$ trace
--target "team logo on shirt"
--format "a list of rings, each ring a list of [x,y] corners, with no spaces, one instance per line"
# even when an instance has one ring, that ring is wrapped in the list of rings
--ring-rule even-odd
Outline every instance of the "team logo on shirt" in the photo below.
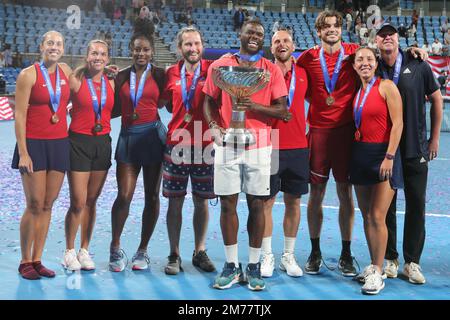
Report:
[[[410,68],[406,68],[403,73],[404,74],[409,74],[412,72],[408,69]]]

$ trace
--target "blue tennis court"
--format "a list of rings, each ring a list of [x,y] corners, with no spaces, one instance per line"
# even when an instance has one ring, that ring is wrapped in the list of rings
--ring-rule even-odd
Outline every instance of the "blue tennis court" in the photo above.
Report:
[[[109,247],[111,236],[110,210],[116,196],[115,167],[111,169],[97,208],[97,221],[90,250],[98,267],[94,272],[66,273],[59,263],[65,248],[64,231],[64,219],[69,203],[67,180],[55,205],[43,260],[46,265],[57,272],[56,278],[33,281],[22,280],[17,270],[20,259],[19,224],[24,207],[24,197],[19,173],[10,167],[15,141],[13,121],[2,121],[0,125],[0,195],[0,299],[14,300],[19,299],[44,300],[49,299],[80,300],[104,300],[109,299],[126,300],[139,299],[162,300],[287,300],[384,299],[388,300],[405,299],[450,299],[450,133],[442,133],[438,159],[430,163],[429,179],[427,194],[426,241],[421,263],[427,281],[426,285],[413,285],[403,278],[387,279],[385,288],[378,296],[363,296],[360,292],[360,284],[323,267],[320,275],[305,275],[299,278],[292,278],[277,269],[273,277],[266,280],[266,291],[252,292],[245,286],[236,286],[228,290],[221,291],[211,288],[216,273],[208,274],[199,272],[190,262],[194,243],[192,222],[193,206],[190,197],[185,201],[181,239],[181,254],[184,271],[176,276],[166,276],[163,270],[169,253],[169,246],[166,227],[167,200],[161,196],[161,213],[149,247],[151,270],[136,273],[128,267],[125,272],[117,274],[108,271]],[[321,239],[322,254],[329,268],[336,266],[341,247],[338,223],[338,202],[333,181],[330,182],[324,204],[324,223]],[[140,178],[122,239],[122,245],[130,260],[137,246],[140,236],[141,214],[144,203],[142,180]],[[219,222],[220,206],[213,201],[210,206],[210,221],[207,241],[208,255],[215,262],[217,269],[221,270],[225,258]],[[352,245],[352,251],[362,269],[369,263],[369,253],[364,235],[361,215],[357,210]],[[296,257],[303,268],[310,250],[310,245],[306,217],[307,196],[302,201],[302,217],[296,245]],[[282,218],[284,210],[280,195],[274,210],[273,250],[278,262],[283,248]],[[240,217],[239,246],[239,258],[245,265],[248,260],[248,239],[246,231],[247,209],[245,198],[241,198],[238,210]],[[398,231],[398,247],[401,255],[402,242],[404,196],[400,192],[399,197]],[[113,144],[114,148],[121,122],[116,119],[113,123]],[[163,120],[167,121],[169,114],[163,114]]]

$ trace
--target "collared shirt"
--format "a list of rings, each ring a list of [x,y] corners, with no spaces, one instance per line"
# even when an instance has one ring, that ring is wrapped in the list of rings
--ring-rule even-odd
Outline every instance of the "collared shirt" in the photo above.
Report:
[[[428,143],[426,123],[426,100],[425,96],[429,96],[437,90],[439,90],[439,86],[428,63],[413,58],[408,54],[404,52],[399,81],[397,86],[401,94],[403,105],[403,121],[404,123],[402,137],[400,144],[401,152],[403,158],[412,158],[423,157],[428,160]],[[391,79],[395,68],[386,66],[380,58],[379,62],[378,75],[382,76],[381,67],[384,66],[388,72]]]

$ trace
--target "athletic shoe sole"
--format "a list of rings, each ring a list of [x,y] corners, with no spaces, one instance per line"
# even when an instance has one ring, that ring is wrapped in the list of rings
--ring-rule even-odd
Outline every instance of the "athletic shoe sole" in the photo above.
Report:
[[[273,276],[273,273],[274,269],[270,270],[272,271],[266,273],[265,271],[264,273],[261,269],[261,276],[265,278],[269,278]]]
[[[253,291],[261,291],[265,289],[265,285],[261,287],[262,286],[257,286],[253,287],[249,285],[251,284],[248,284],[248,288]]]
[[[109,265],[109,270],[112,272],[122,272],[122,271],[126,269],[124,268],[122,269],[118,268],[114,268],[110,266]]]
[[[369,291],[362,289],[361,290],[361,291],[363,294],[374,295],[378,294],[383,288],[384,290],[385,285],[384,281],[382,285],[378,290],[373,291]]]
[[[417,285],[425,284],[426,282],[426,280],[425,280],[422,282],[416,281],[410,278],[408,274],[406,273],[403,274],[407,277],[408,277],[408,281],[413,284],[419,284]]]
[[[358,274],[356,273],[347,273],[341,272],[342,275],[346,277],[354,277]]]
[[[95,267],[82,267],[81,270],[86,271],[92,271],[96,269]]]
[[[148,269],[148,266],[142,267],[136,266],[132,266],[132,270],[135,271],[140,271]]]
[[[219,286],[218,284],[214,284],[213,286],[214,288],[222,290],[231,288],[232,285],[240,282],[240,275],[236,275],[232,281],[228,284],[224,286]]]
[[[66,265],[62,263],[61,266],[62,264],[63,268],[69,271],[76,272],[74,271],[79,271],[82,269],[80,268],[70,268]]]
[[[303,273],[297,274],[293,274],[288,272],[284,265],[280,263],[279,267],[280,269],[281,270],[287,273],[288,276],[293,277],[299,277],[303,276]]]

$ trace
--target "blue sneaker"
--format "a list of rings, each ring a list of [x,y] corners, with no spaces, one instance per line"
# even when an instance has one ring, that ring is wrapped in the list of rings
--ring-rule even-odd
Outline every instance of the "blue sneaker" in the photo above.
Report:
[[[234,263],[229,263],[225,262],[224,267],[221,274],[220,275],[216,277],[213,287],[217,289],[227,289],[231,287],[232,285],[242,281],[242,277],[243,275],[242,270],[242,266],[239,262],[239,267],[236,267]]]
[[[259,263],[250,263],[247,265],[246,272],[246,276],[248,284],[248,288],[251,290],[256,291],[260,291],[264,289],[265,289],[265,282],[262,278],[261,273],[261,264]]]

